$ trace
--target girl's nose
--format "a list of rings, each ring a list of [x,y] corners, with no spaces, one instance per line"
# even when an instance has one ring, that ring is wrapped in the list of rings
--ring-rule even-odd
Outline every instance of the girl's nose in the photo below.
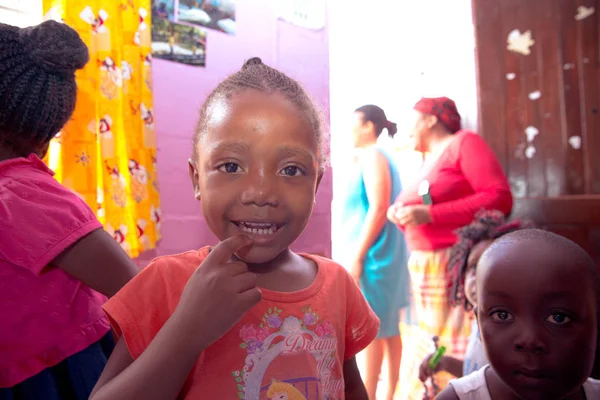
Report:
[[[270,177],[263,173],[258,173],[254,174],[248,174],[246,177],[247,180],[245,188],[241,195],[241,202],[245,205],[255,205],[261,207],[267,206],[276,207],[279,205],[279,198],[277,194],[275,178]]]

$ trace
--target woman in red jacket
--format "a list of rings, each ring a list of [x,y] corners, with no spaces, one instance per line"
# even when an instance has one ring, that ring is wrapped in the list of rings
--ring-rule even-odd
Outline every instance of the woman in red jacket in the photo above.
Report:
[[[410,272],[413,307],[412,322],[419,326],[403,326],[403,341],[408,349],[410,342],[414,343],[414,361],[405,354],[403,371],[412,376],[401,377],[403,398],[422,398],[423,387],[417,378],[418,364],[430,350],[431,338],[435,336],[439,337],[439,344],[446,346],[448,355],[464,357],[470,329],[469,316],[462,307],[453,307],[450,299],[452,283],[448,268],[448,258],[450,249],[456,242],[455,230],[471,223],[478,211],[496,209],[508,215],[512,208],[512,197],[508,181],[494,153],[482,138],[473,132],[461,129],[461,118],[453,101],[443,97],[439,98],[423,98],[415,105],[416,123],[411,136],[416,150],[427,155],[425,163],[414,185],[407,187],[388,211],[388,218],[404,230],[407,243],[411,251],[408,267]],[[436,386],[445,387],[449,376],[436,376]],[[424,341],[426,346],[418,345]]]

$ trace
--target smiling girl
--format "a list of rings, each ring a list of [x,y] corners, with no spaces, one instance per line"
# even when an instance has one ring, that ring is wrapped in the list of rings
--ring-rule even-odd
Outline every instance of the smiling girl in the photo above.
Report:
[[[310,99],[297,82],[255,58],[246,62],[241,70],[223,81],[207,99],[202,109],[189,169],[195,196],[201,203],[205,222],[221,243],[215,246],[157,259],[104,307],[121,337],[91,399],[188,399],[211,398],[265,399],[271,381],[292,382],[307,399],[368,399],[354,357],[377,336],[379,321],[367,304],[354,281],[344,268],[325,258],[292,252],[290,246],[304,230],[310,218],[324,167],[323,134],[320,120]]]

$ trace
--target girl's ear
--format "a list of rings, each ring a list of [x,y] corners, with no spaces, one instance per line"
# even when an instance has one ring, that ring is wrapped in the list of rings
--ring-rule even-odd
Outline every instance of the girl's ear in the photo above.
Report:
[[[199,175],[197,167],[195,161],[189,158],[188,163],[188,169],[189,175],[194,191],[195,198],[200,201],[201,200],[200,196],[199,183]]]
[[[317,192],[319,187],[322,180],[324,174],[324,170],[322,169],[321,169],[318,174],[317,178],[317,182],[315,190],[315,195]]]

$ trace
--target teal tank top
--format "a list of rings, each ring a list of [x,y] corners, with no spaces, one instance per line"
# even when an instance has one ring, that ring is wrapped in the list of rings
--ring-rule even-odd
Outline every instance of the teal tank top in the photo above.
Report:
[[[408,304],[408,273],[407,266],[408,252],[403,233],[395,224],[387,220],[385,225],[363,260],[363,276],[361,280],[361,287],[375,285],[384,287],[395,292],[400,306]],[[345,261],[350,262],[362,229],[364,220],[369,209],[369,201],[364,182],[362,169],[360,164],[354,171],[349,183],[341,211],[342,241],[345,250],[342,252],[349,257]],[[391,189],[389,204],[393,204],[402,189],[398,168],[392,157],[380,147],[376,150],[385,156],[388,162],[391,180]]]

